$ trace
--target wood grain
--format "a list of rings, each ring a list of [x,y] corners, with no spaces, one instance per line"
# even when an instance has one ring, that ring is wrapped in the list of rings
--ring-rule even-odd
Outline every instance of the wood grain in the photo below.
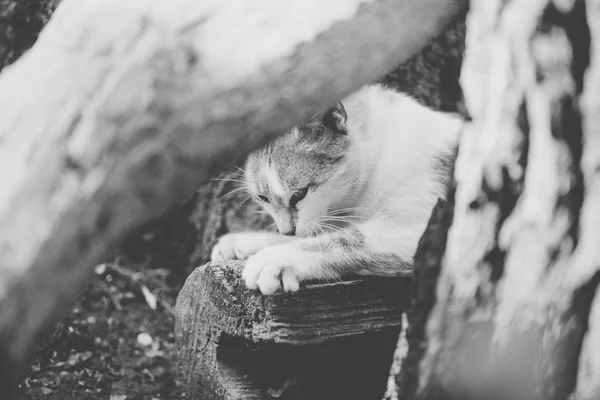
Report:
[[[319,398],[327,398],[327,390],[334,390],[339,394],[345,391],[365,394],[384,390],[392,355],[401,326],[401,315],[410,305],[410,280],[379,278],[328,283],[311,283],[295,294],[279,293],[269,297],[246,289],[240,274],[244,263],[233,261],[199,267],[188,278],[178,297],[176,309],[176,339],[178,344],[180,372],[192,398],[213,398],[218,399],[253,398],[262,399],[270,385],[280,388],[284,381],[304,376],[303,388],[318,387]],[[328,363],[338,365],[321,373],[322,383],[318,384],[306,375]],[[336,376],[347,378],[348,370],[359,377],[354,383],[336,388]],[[357,385],[363,389],[350,389]]]

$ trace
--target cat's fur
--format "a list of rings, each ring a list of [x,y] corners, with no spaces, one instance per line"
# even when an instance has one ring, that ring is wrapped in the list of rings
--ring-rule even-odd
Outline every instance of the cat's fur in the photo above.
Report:
[[[281,288],[287,291],[297,291],[301,281],[316,279],[334,280],[347,275],[365,275],[396,276],[411,273],[412,257],[434,205],[439,197],[444,197],[459,133],[464,122],[456,116],[431,110],[408,97],[379,85],[369,85],[352,94],[336,106],[304,125],[299,126],[250,155],[246,163],[245,176],[248,191],[274,219],[281,234],[266,232],[244,232],[222,236],[212,251],[212,261],[227,259],[248,259],[242,275],[249,289],[259,288],[263,294],[271,294]]]

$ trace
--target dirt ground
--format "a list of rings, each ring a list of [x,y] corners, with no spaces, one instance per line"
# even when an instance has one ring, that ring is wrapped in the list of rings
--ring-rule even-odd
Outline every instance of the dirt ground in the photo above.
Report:
[[[97,267],[93,279],[81,293],[69,313],[54,329],[39,349],[36,359],[32,364],[26,377],[20,384],[22,399],[66,400],[103,399],[117,400],[152,399],[185,399],[181,384],[177,381],[172,310],[180,284],[169,283],[168,271],[159,269],[149,269],[142,265],[121,260],[116,263]]]

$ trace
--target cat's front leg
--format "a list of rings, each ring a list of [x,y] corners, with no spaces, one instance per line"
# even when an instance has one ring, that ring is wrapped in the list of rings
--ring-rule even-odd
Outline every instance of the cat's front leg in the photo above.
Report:
[[[298,291],[301,282],[309,280],[337,280],[344,276],[352,275],[393,276],[411,275],[412,271],[410,260],[419,237],[404,229],[394,228],[370,221],[355,228],[311,238],[299,239],[289,243],[273,246],[260,251],[248,258],[243,274],[246,285],[251,289],[259,289],[264,294],[272,294],[281,288],[288,292]],[[411,240],[403,245],[398,243],[398,239]]]
[[[272,294],[281,288],[287,292],[294,292],[298,290],[301,282],[314,276],[322,263],[322,255],[317,252],[308,251],[304,248],[293,243],[289,243],[270,247],[258,252],[254,255],[248,258],[247,262],[242,275],[248,288],[253,289],[259,289],[264,294]],[[314,239],[302,239],[296,243],[308,241],[314,241]]]
[[[256,231],[252,232],[245,232],[231,233],[221,236],[213,248],[211,254],[211,262],[235,259],[240,260],[244,260],[267,247],[289,242],[295,239],[291,237],[272,232],[267,232]]]

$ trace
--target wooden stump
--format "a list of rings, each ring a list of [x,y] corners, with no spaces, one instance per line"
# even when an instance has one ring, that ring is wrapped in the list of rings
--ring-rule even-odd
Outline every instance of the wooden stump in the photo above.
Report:
[[[179,351],[180,374],[189,387],[190,398],[213,399],[356,399],[365,400],[382,398],[394,348],[401,328],[401,314],[410,304],[410,281],[405,279],[389,279],[377,278],[329,283],[310,284],[296,294],[278,294],[266,297],[246,289],[240,277],[243,263],[231,261],[218,264],[207,264],[195,270],[189,277],[179,295],[176,308],[176,334]]]

